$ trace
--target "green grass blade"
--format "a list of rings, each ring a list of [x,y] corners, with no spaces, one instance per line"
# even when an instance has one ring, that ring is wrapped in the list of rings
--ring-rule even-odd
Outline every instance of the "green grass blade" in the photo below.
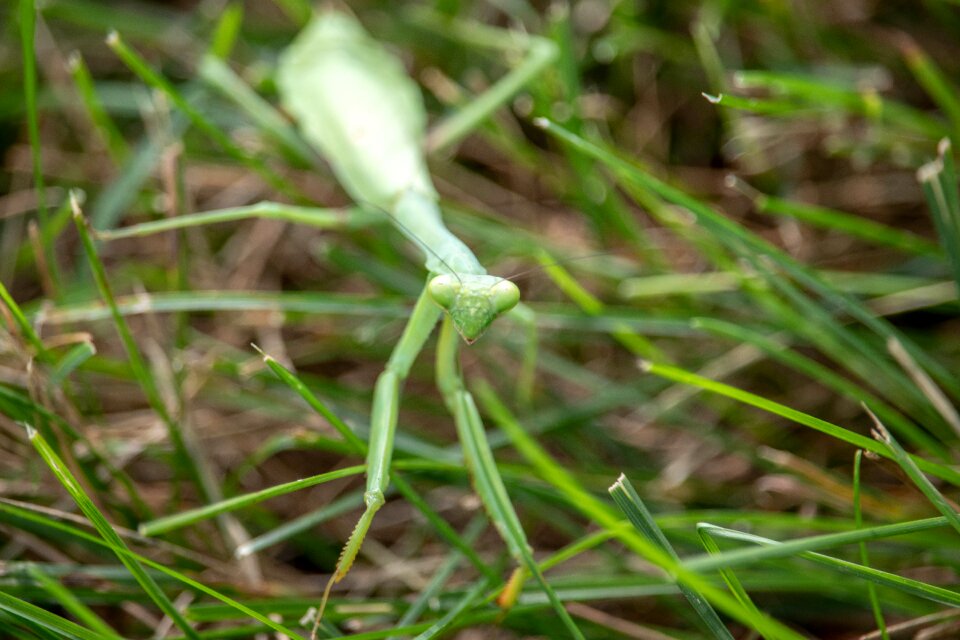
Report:
[[[229,58],[235,44],[241,33],[243,25],[244,9],[243,4],[239,2],[231,2],[222,11],[213,33],[208,54],[222,60]]]
[[[464,556],[458,550],[450,553],[431,578],[430,582],[398,620],[396,626],[402,627],[414,624],[417,620],[429,607],[431,600],[440,596],[459,564],[463,562]],[[470,521],[464,531],[463,540],[469,545],[473,545],[487,526],[486,518],[479,514]],[[488,566],[487,584],[491,584],[496,578],[495,574]]]
[[[853,503],[855,523],[858,529],[863,528],[861,504],[861,464],[863,456],[862,450],[857,450],[854,460],[853,479]],[[875,584],[870,581],[867,585],[868,595],[875,620],[882,640],[890,640]],[[870,567],[869,555],[865,541],[858,542],[858,548],[861,565]]]
[[[275,141],[301,166],[310,166],[315,163],[316,154],[304,141],[286,119],[270,104],[249,87],[226,63],[216,57],[206,56],[200,66],[199,71],[201,79],[239,107],[264,134]]]
[[[472,588],[461,597],[455,606],[451,607],[440,619],[435,622],[427,629],[415,637],[414,640],[430,640],[439,636],[449,629],[459,616],[470,608],[480,597],[488,585],[488,579],[483,579],[475,582]]]
[[[85,342],[76,345],[60,358],[55,365],[51,373],[49,382],[52,387],[58,388],[67,378],[74,371],[90,358],[96,354],[96,346],[91,342]]]
[[[758,549],[741,549],[720,554],[686,558],[683,564],[690,570],[702,572],[746,566],[764,561],[796,555],[802,552],[832,548],[866,541],[877,540],[916,533],[949,526],[947,519],[943,516],[887,525],[882,525],[797,539]],[[704,526],[722,529],[706,522]]]
[[[7,612],[16,619],[29,622],[43,629],[50,631],[53,637],[68,638],[75,640],[116,640],[117,634],[105,634],[92,631],[25,601],[0,591],[0,610]]]
[[[915,41],[905,34],[898,34],[900,48],[908,67],[918,82],[940,108],[950,121],[953,128],[953,136],[956,140],[960,135],[960,94],[940,68],[920,47]]]
[[[234,497],[201,507],[157,519],[140,525],[137,529],[141,535],[154,536],[171,531],[229,512],[257,504],[266,500],[320,484],[343,478],[362,474],[366,467],[362,465],[357,465],[282,484],[258,491]]]
[[[941,512],[953,528],[960,534],[960,516],[942,494],[923,473],[917,463],[902,447],[878,418],[866,406],[865,408],[875,424],[875,438],[886,445],[892,453],[892,457],[910,479],[937,510]]]
[[[115,552],[119,549],[128,550],[125,544],[93,502],[60,458],[37,431],[28,426],[28,435],[35,448],[84,514],[94,526],[101,537]],[[143,590],[190,640],[201,640],[199,636],[139,562],[122,553],[117,553],[120,560],[135,578]]]
[[[799,640],[800,636],[776,621],[748,610],[722,591],[717,589],[699,574],[688,569],[686,562],[678,562],[666,552],[638,534],[631,527],[625,527],[613,507],[600,501],[581,487],[572,474],[553,459],[534,438],[530,436],[516,420],[487,384],[480,384],[477,389],[478,395],[499,426],[506,432],[516,448],[541,476],[558,489],[571,505],[592,521],[602,526],[614,535],[635,554],[658,566],[693,590],[708,598],[712,604],[734,618],[768,635]]]
[[[323,209],[263,201],[252,205],[189,214],[132,225],[118,229],[97,231],[97,239],[111,241],[134,237],[142,237],[172,230],[197,227],[213,224],[254,219],[272,219],[324,229],[356,229],[383,221],[383,215],[362,209]]]
[[[185,466],[193,471],[193,478],[201,492],[205,494],[204,483],[200,477],[197,465],[192,464],[192,459],[179,424],[170,414],[161,396],[157,385],[124,317],[120,312],[92,237],[87,220],[83,216],[74,191],[70,195],[74,205],[74,220],[79,233],[82,245],[100,294],[110,311],[110,316],[126,353],[135,378],[143,391],[149,405],[165,424],[176,452]]]
[[[21,334],[26,341],[33,349],[39,358],[46,359],[47,355],[47,351],[42,341],[27,319],[20,307],[13,298],[5,286],[0,281],[0,301],[2,301],[8,310],[14,323]]]
[[[882,400],[876,395],[828,367],[789,348],[776,336],[766,336],[737,324],[711,318],[694,318],[691,323],[693,327],[742,343],[754,345],[763,351],[766,356],[783,363],[813,380],[857,402],[869,404],[885,420],[895,425],[899,433],[903,433],[912,441],[931,450],[941,449],[940,443],[932,439],[930,435]]]
[[[947,254],[955,282],[960,290],[960,194],[958,194],[958,177],[952,157],[952,145],[948,139],[943,139],[938,146],[938,158],[922,166],[917,172],[917,178],[921,184],[941,242]]]
[[[580,285],[575,278],[545,251],[541,250],[536,255],[545,272],[558,287],[587,314],[597,316],[603,315],[605,311],[603,303]],[[624,325],[615,327],[611,332],[612,336],[634,355],[642,357],[663,357],[661,352],[653,346],[651,342],[628,327]]]
[[[31,577],[59,603],[62,608],[89,628],[104,637],[118,640],[122,637],[114,631],[104,620],[85,604],[66,586],[54,577],[50,576],[38,566],[32,566],[28,570]]]
[[[534,123],[567,144],[577,147],[608,166],[621,181],[688,210],[705,230],[710,231],[713,239],[722,242],[730,251],[747,260],[761,273],[771,273],[770,262],[796,279],[798,283],[822,296],[827,304],[848,313],[885,340],[893,336],[904,345],[915,359],[951,392],[960,394],[960,383],[948,370],[918,348],[908,339],[853,298],[840,293],[826,283],[811,270],[803,266],[759,237],[727,219],[699,200],[664,182],[605,148],[575,135],[544,118],[539,118]],[[876,351],[855,334],[831,323],[823,327],[831,328],[863,356],[870,358],[870,365],[874,368],[867,373],[867,379],[876,378],[878,369],[893,376],[897,375]],[[802,301],[802,295],[783,278],[767,279],[771,284],[792,295],[796,304]],[[890,388],[911,391],[912,386],[900,379]],[[799,313],[807,314],[819,308],[811,304]],[[916,398],[926,406],[926,399]]]
[[[814,226],[835,230],[877,245],[889,246],[910,253],[919,255],[940,256],[941,252],[937,245],[914,234],[896,229],[855,215],[815,205],[788,200],[764,194],[755,194],[754,201],[757,210],[762,213],[787,216]]]
[[[81,54],[75,50],[68,59],[68,68],[89,118],[111,158],[117,166],[122,166],[129,156],[130,152],[127,144],[116,124],[108,113],[97,94],[93,78]]]
[[[742,583],[736,575],[734,571],[730,569],[724,568],[719,570],[722,578],[736,598],[745,608],[759,614],[759,610],[748,594]],[[716,541],[702,530],[698,530],[698,535],[702,544],[709,554],[714,555],[721,553]]]
[[[266,182],[283,193],[296,198],[300,197],[299,191],[278,175],[260,159],[250,155],[238,146],[234,142],[187,100],[185,96],[168,80],[155,70],[136,52],[123,41],[115,30],[107,37],[107,44],[128,67],[145,83],[159,90],[197,127],[201,130],[223,149],[230,157],[253,170],[263,177]]]
[[[476,23],[457,20],[441,20],[433,13],[418,7],[410,11],[419,23],[434,26],[438,31],[480,47],[507,50],[524,49],[525,56],[512,72],[504,76],[486,91],[470,100],[459,112],[436,125],[429,133],[426,145],[431,152],[443,150],[463,138],[479,122],[485,119],[501,105],[524,88],[558,56],[558,49],[555,43],[548,39],[534,35],[516,33],[514,38],[505,39],[500,30]]]
[[[0,511],[14,513],[19,517],[83,542],[105,548],[116,554],[121,560],[141,564],[165,575],[193,590],[213,597],[232,609],[260,622],[267,627],[296,640],[305,640],[302,636],[254,609],[180,573],[159,562],[154,561],[132,551],[124,545],[117,545],[107,539],[99,538],[76,528],[10,505],[0,503]],[[184,635],[192,640],[198,640],[197,632],[193,631]]]
[[[331,424],[343,438],[346,443],[360,455],[366,455],[367,445],[354,433],[352,429],[312,393],[306,385],[268,354],[262,354],[264,363],[275,375],[294,391],[314,410]]]
[[[644,371],[679,383],[692,385],[711,392],[716,393],[758,408],[819,431],[844,442],[888,458],[895,457],[889,448],[871,439],[828,422],[749,392],[698,375],[673,366],[646,362],[640,363]],[[960,487],[960,473],[949,466],[914,457],[917,464],[925,471],[954,484]]]
[[[363,506],[363,491],[349,493],[318,509],[306,513],[248,541],[237,547],[235,554],[239,557],[251,555],[287,540],[297,535],[333,518]]]
[[[491,566],[481,558],[474,548],[447,523],[413,488],[402,475],[394,473],[391,480],[398,492],[412,505],[418,509],[439,535],[471,562],[474,567],[490,581],[497,579],[497,574]]]
[[[243,291],[225,292],[221,290],[174,292],[158,292],[149,294],[114,297],[117,312],[122,316],[133,316],[146,313],[167,313],[185,311],[225,311],[264,310],[296,313],[356,316],[370,316],[380,318],[402,318],[409,314],[409,308],[396,300],[309,292],[285,292]],[[83,303],[76,305],[68,305],[52,310],[46,320],[54,324],[77,322],[88,322],[111,318],[112,308],[100,303]]]
[[[613,500],[634,526],[649,542],[657,546],[668,554],[675,560],[679,560],[678,556],[656,523],[651,514],[625,475],[621,474],[619,478],[608,490]],[[679,582],[681,591],[714,637],[724,639],[734,639],[731,634],[707,600],[693,589]],[[754,613],[758,613],[754,607]]]
[[[101,229],[114,227],[118,221],[134,204],[141,191],[152,177],[170,140],[180,139],[188,127],[189,120],[182,114],[175,112],[168,122],[162,123],[156,135],[144,138],[135,149],[121,168],[117,179],[109,183],[90,205],[90,217],[95,228]]]
[[[785,96],[819,108],[826,107],[875,120],[881,124],[936,140],[948,134],[949,130],[941,120],[897,101],[880,98],[875,92],[862,91],[825,79],[807,75],[764,71],[738,71],[734,77],[734,86],[743,89],[766,89],[776,96]]]
[[[802,558],[808,559],[845,574],[851,575],[931,601],[952,606],[960,606],[960,593],[940,587],[857,564],[810,551],[799,551],[795,549],[793,553]],[[785,545],[775,540],[703,523],[699,527],[709,535],[727,538],[764,546],[776,549]],[[724,556],[714,556],[720,558]]]
[[[46,194],[40,144],[39,121],[37,94],[38,81],[37,76],[35,45],[36,19],[37,11],[34,0],[19,0],[18,20],[21,43],[24,97],[35,190],[38,204],[38,214],[42,231],[46,224]]]

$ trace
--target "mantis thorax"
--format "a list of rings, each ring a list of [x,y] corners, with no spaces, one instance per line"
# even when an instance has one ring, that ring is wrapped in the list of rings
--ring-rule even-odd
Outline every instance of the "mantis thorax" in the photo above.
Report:
[[[469,345],[477,340],[497,317],[513,308],[519,302],[520,294],[518,287],[512,282],[496,276],[467,274],[461,275],[444,274],[434,277],[428,284],[429,293],[435,302],[449,314],[457,331]]]

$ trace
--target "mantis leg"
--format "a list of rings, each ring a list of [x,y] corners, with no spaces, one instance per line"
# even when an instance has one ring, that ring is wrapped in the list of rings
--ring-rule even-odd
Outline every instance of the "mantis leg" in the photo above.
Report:
[[[584,637],[555,593],[546,581],[536,562],[498,470],[486,437],[481,417],[471,394],[465,387],[459,368],[458,354],[459,340],[450,318],[445,316],[438,345],[436,371],[438,386],[449,410],[453,414],[464,455],[474,486],[499,533],[506,543],[512,556],[534,576],[572,636],[579,639]]]
[[[332,585],[340,581],[349,571],[358,553],[375,514],[385,502],[384,494],[389,484],[389,471],[398,416],[400,386],[407,376],[413,363],[433,329],[441,313],[439,307],[433,302],[425,288],[419,297],[411,316],[399,341],[392,352],[384,371],[380,374],[375,385],[370,426],[370,436],[367,454],[366,488],[364,494],[365,509],[341,553],[337,566],[326,587],[314,627],[314,637]]]

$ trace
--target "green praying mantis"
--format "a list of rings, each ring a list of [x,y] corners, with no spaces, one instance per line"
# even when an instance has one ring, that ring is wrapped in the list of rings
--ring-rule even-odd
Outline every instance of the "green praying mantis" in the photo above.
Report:
[[[356,20],[342,13],[326,12],[314,18],[281,56],[276,80],[284,107],[295,118],[305,140],[326,159],[342,186],[363,211],[372,208],[386,213],[397,228],[423,250],[428,278],[402,334],[374,388],[366,462],[365,508],[346,544],[327,586],[313,627],[315,636],[331,587],[349,573],[390,483],[390,470],[402,385],[436,324],[443,318],[436,353],[436,383],[454,421],[475,489],[513,557],[522,568],[507,588],[516,589],[525,572],[536,580],[573,638],[584,637],[539,569],[496,466],[477,407],[461,376],[458,357],[459,335],[467,344],[476,341],[498,317],[511,312],[530,327],[533,314],[520,303],[520,291],[511,280],[489,275],[468,247],[444,226],[435,189],[424,158],[425,147],[442,148],[458,140],[545,69],[557,55],[556,45],[546,39],[471,24],[468,36],[481,46],[524,51],[524,60],[489,89],[426,134],[426,113],[418,87],[395,58],[365,32]],[[330,211],[263,202],[252,207],[187,215],[99,234],[101,239],[115,239],[214,222],[264,216],[323,227],[336,225]]]
[[[345,546],[325,593],[348,573],[387,491],[401,385],[437,321],[443,316],[437,359],[437,383],[447,407],[452,414],[479,493],[514,557],[536,577],[576,638],[581,634],[539,572],[495,464],[478,410],[460,375],[457,358],[457,332],[468,344],[476,341],[499,316],[517,307],[521,293],[512,281],[489,275],[471,251],[443,225],[435,189],[423,158],[426,117],[418,87],[406,74],[399,62],[365,33],[358,23],[344,14],[330,12],[312,21],[282,56],[277,80],[284,105],[294,115],[307,141],[324,155],[345,190],[359,203],[367,203],[388,212],[398,228],[423,248],[429,277],[401,337],[375,385],[367,459],[365,509]],[[541,67],[553,56],[542,56]]]

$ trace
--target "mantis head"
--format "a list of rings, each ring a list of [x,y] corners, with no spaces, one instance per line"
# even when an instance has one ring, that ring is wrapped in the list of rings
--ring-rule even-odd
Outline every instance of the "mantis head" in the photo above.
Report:
[[[433,300],[449,314],[458,332],[468,344],[475,342],[496,318],[513,308],[519,302],[520,294],[518,287],[513,282],[498,277],[486,275],[441,275],[432,279],[428,285],[428,291]]]

